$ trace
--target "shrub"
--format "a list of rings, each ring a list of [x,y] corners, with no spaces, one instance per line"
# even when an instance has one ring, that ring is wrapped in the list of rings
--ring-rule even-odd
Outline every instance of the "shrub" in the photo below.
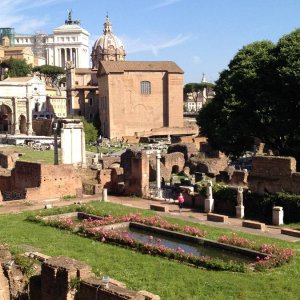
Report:
[[[245,191],[244,194],[245,218],[258,220],[267,223],[272,223],[272,210],[274,206],[282,206],[284,211],[284,221],[286,224],[296,222],[300,222],[300,195],[291,194],[283,192],[275,194],[270,194],[266,193],[262,195]],[[236,200],[237,194],[236,189],[227,186],[223,184],[213,184],[213,193],[215,212],[231,216],[235,216],[235,207],[237,204]],[[206,185],[202,185],[199,189],[200,194],[204,197],[206,196]]]

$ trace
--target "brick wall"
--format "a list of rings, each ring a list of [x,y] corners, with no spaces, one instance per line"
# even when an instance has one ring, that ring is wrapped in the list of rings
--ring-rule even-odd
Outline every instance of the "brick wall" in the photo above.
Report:
[[[253,157],[252,164],[252,169],[249,174],[248,179],[248,185],[250,190],[254,192],[261,193],[267,192],[269,193],[286,192],[298,194],[300,193],[300,172],[296,172],[296,162],[295,158],[291,157],[262,156],[261,156]]]
[[[68,195],[76,195],[76,192],[82,187],[81,178],[72,165],[44,165],[36,163],[17,161],[14,169],[13,169],[10,177],[0,177],[0,188],[2,193],[3,191],[10,192],[22,192],[26,191],[26,198],[29,200],[37,200],[61,197]]]
[[[146,291],[142,291],[138,292],[127,289],[125,284],[112,279],[111,278],[109,284],[105,284],[100,280],[95,278],[89,266],[76,260],[67,257],[60,256],[50,258],[41,265],[41,275],[32,277],[30,284],[30,299],[49,300],[95,300],[99,299],[104,300],[159,300],[160,297]],[[78,286],[74,285],[78,282]]]

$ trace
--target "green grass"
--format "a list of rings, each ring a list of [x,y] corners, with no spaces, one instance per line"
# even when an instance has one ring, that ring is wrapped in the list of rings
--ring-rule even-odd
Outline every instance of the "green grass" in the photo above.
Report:
[[[106,275],[126,283],[128,287],[137,290],[147,290],[159,294],[163,300],[192,299],[299,299],[300,292],[299,280],[300,276],[300,262],[299,255],[289,264],[265,273],[237,273],[209,271],[195,268],[162,258],[145,255],[113,245],[105,244],[75,235],[70,232],[30,222],[24,219],[34,212],[27,212],[19,214],[0,215],[0,240],[4,241],[15,251],[36,250],[48,255],[66,255],[85,262],[92,266],[94,272],[100,276]],[[140,210],[109,203],[98,202],[89,205],[91,211],[95,213],[119,215]],[[284,247],[290,247],[296,249],[299,254],[300,243],[292,243],[253,236],[248,234],[236,233],[238,235],[262,242],[271,243]],[[207,237],[215,239],[225,233],[229,234],[233,231],[205,226],[197,224],[197,227],[208,230]],[[43,214],[59,212],[65,210],[60,208],[51,210],[42,210]],[[167,220],[181,224],[196,225],[194,224],[171,218]],[[155,212],[141,210],[143,215],[153,215]],[[74,210],[74,206],[69,206],[67,210]]]
[[[35,162],[49,164],[53,164],[54,162],[54,150],[49,150],[41,151],[33,150],[33,149],[29,147],[13,146],[9,146],[5,147],[1,147],[0,150],[4,150],[8,149],[19,153],[23,155],[18,159],[22,161]],[[61,160],[60,153],[60,149],[59,152],[59,161]]]
[[[99,153],[108,154],[116,152],[122,150],[122,148],[120,147],[97,147],[92,145],[88,145],[87,143],[86,148],[87,152],[88,151],[97,153],[99,149]]]

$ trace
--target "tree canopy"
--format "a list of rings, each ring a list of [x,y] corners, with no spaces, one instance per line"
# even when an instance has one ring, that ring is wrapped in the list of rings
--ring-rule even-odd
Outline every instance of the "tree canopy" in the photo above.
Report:
[[[33,72],[37,72],[45,77],[45,81],[53,86],[57,86],[59,82],[61,75],[65,74],[64,68],[50,65],[41,65],[43,66],[38,66],[33,68]]]
[[[8,70],[7,75],[11,77],[22,77],[26,76],[31,73],[32,69],[32,67],[29,63],[28,65],[25,59],[19,59],[11,58],[3,61],[2,60],[1,67],[3,68],[7,68]]]
[[[254,138],[258,138],[269,146],[278,155],[291,155],[300,160],[300,37],[300,29],[280,38],[277,44],[267,41],[255,42],[244,47],[239,51],[230,62],[228,68],[221,73],[215,87],[215,98],[207,103],[199,113],[196,121],[201,128],[201,134],[206,136],[213,146],[232,156],[239,156],[249,150],[253,150]]]

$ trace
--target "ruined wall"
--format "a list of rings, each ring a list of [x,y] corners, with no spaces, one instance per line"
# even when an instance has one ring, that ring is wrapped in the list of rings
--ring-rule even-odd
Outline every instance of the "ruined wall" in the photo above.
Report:
[[[199,172],[201,173],[210,174],[214,176],[218,175],[220,171],[222,171],[227,168],[229,160],[226,156],[225,157],[215,158],[207,158],[191,157],[190,162],[190,169],[191,173]]]
[[[176,173],[180,173],[184,169],[185,163],[184,154],[180,152],[173,152],[175,153],[165,154],[161,159],[160,167],[161,177],[162,177],[167,181],[171,180],[172,171],[176,171]],[[150,157],[150,181],[155,181],[156,179],[156,154],[152,154]]]
[[[98,300],[96,299],[107,300],[159,300],[160,297],[145,291],[138,292],[127,289],[125,284],[112,279],[111,278],[108,284],[103,283],[102,280],[96,279],[89,266],[76,260],[67,257],[59,256],[57,257],[51,257],[42,264],[41,269],[41,274],[38,281],[37,278],[33,278],[34,282],[30,282],[30,299],[49,300],[55,300],[59,299],[66,300]]]
[[[253,192],[262,193],[266,192],[270,193],[283,192],[283,191],[291,193],[300,194],[300,172],[296,172],[296,162],[295,158],[291,157],[262,156],[261,156],[254,156],[252,162],[252,169],[249,174],[248,179],[248,183],[249,189]]]
[[[197,154],[198,152],[197,148],[194,143],[189,143],[191,144],[178,144],[170,145],[168,148],[168,154],[176,152],[180,152],[184,154],[185,161],[186,160],[187,160],[193,155]]]
[[[121,166],[124,170],[124,190],[126,195],[132,195],[132,194],[136,195],[141,196],[147,193],[149,188],[149,158],[145,151],[140,151],[131,149],[127,149],[127,151],[121,155]]]
[[[81,189],[81,178],[72,165],[49,165],[36,163],[17,161],[15,167],[12,171],[10,177],[0,177],[0,189],[2,193],[7,195],[7,199],[4,196],[4,200],[23,199],[25,198],[31,200],[37,200],[61,197],[67,195],[76,195],[78,189]]]
[[[99,163],[101,164],[102,168],[102,169],[106,169],[111,167],[112,164],[119,163],[121,162],[121,160],[120,156],[105,156],[107,157],[103,157],[99,159]]]
[[[4,151],[0,153],[0,166],[3,168],[10,169],[14,168],[15,164],[15,163],[19,157],[19,153],[7,151]]]
[[[32,120],[32,126],[34,133],[38,136],[51,136],[52,134],[52,119],[35,119],[37,120]]]
[[[103,190],[103,188],[105,188],[110,189],[111,181],[111,174],[112,170],[110,169],[103,169],[98,172],[97,177],[98,182]]]

